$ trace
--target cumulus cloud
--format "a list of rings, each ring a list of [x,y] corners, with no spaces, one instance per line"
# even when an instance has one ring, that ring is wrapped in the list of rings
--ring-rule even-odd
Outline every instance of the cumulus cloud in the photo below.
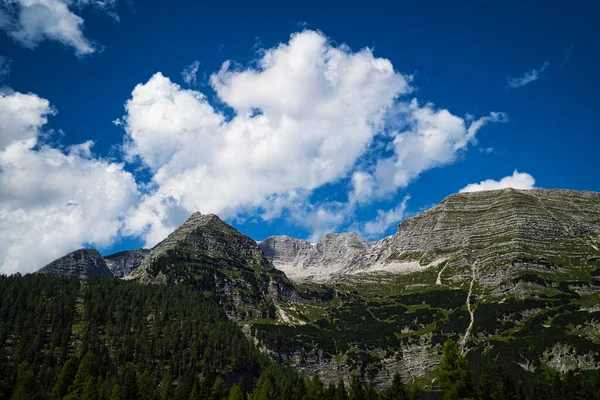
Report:
[[[91,150],[93,142],[86,142],[69,147],[63,150],[43,145],[38,141],[48,117],[55,113],[48,101],[35,95],[13,92],[0,95],[0,218],[0,273],[31,272],[67,252],[88,244],[103,246],[110,245],[119,232],[125,212],[133,205],[138,194],[133,176],[123,170],[123,165],[93,157]]]
[[[0,28],[5,30],[12,38],[28,48],[34,48],[41,42],[45,40],[57,41],[73,49],[78,56],[88,55],[96,51],[96,46],[83,34],[84,20],[79,15],[75,14],[74,9],[80,9],[86,7],[92,7],[104,11],[118,21],[118,16],[114,10],[116,0],[101,1],[97,0],[14,0],[5,2],[5,11],[0,10]]]
[[[512,175],[504,177],[498,181],[492,179],[488,179],[477,183],[470,184],[460,190],[459,193],[502,189],[506,188],[523,189],[528,190],[534,188],[535,180],[530,174],[523,172],[519,172],[515,170]]]
[[[197,81],[197,74],[199,69],[200,63],[200,62],[196,60],[196,61],[185,67],[181,74],[184,81],[185,82],[189,85],[196,85]]]
[[[507,88],[511,88],[514,89],[522,87],[537,80],[541,78],[543,73],[550,65],[548,61],[545,61],[542,66],[538,69],[533,69],[529,71],[525,72],[525,73],[518,77],[508,77],[506,82]]]
[[[453,163],[469,144],[476,142],[476,134],[484,125],[493,122],[507,122],[507,117],[504,113],[493,112],[476,120],[469,118],[464,119],[454,115],[444,109],[436,109],[434,105],[430,103],[420,106],[415,98],[410,103],[397,105],[397,118],[406,124],[406,129],[392,133],[388,148],[393,151],[393,155],[386,158],[380,158],[370,170],[363,170],[355,171],[352,176],[352,187],[351,200],[360,203],[366,203],[385,196],[407,186],[414,179],[425,170]]]
[[[180,222],[167,217],[178,210],[212,212],[226,217],[234,215],[238,209],[248,207],[263,207],[271,197],[298,190],[309,191],[345,176],[383,125],[385,116],[399,96],[411,90],[406,76],[395,71],[388,60],[375,57],[369,48],[355,53],[345,46],[333,46],[321,32],[305,31],[292,36],[289,42],[265,51],[256,68],[232,68],[227,61],[219,71],[211,76],[210,82],[220,99],[235,111],[235,116],[229,120],[212,107],[202,93],[181,88],[159,73],[135,88],[126,106],[127,113],[123,118],[128,136],[127,153],[129,157],[138,157],[154,171],[152,183],[155,190],[147,194],[138,208],[127,221],[131,233],[145,232],[148,244],[153,244]]]

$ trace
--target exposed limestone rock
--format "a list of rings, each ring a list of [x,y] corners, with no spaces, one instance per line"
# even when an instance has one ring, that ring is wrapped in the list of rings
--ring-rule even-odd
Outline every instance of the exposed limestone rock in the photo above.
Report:
[[[77,276],[82,280],[92,277],[111,277],[113,276],[105,261],[96,249],[79,249],[64,256],[54,261],[37,271],[37,273],[49,275]]]
[[[103,257],[108,267],[112,272],[113,276],[120,278],[130,274],[134,270],[139,267],[141,263],[150,252],[150,249],[140,249],[136,250],[129,250],[120,252]]]
[[[600,254],[597,244],[600,239],[600,193],[562,190],[526,190],[504,189],[496,191],[454,194],[446,198],[438,205],[401,223],[396,234],[374,243],[367,243],[354,233],[332,234],[324,236],[321,242],[315,244],[288,237],[270,237],[259,244],[268,259],[292,279],[325,281],[347,273],[384,271],[402,273],[415,272],[414,263],[421,266],[434,265],[444,259],[449,274],[469,276],[471,263],[477,262],[479,271],[475,284],[493,288],[524,271],[531,271],[560,274],[572,268],[578,268]],[[511,287],[496,291],[498,296],[511,292]],[[585,289],[594,293],[595,288]]]

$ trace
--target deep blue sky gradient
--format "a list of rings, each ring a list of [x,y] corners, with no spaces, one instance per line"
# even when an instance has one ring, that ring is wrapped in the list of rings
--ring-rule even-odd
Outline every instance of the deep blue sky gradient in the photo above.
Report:
[[[49,100],[59,113],[50,119],[48,127],[65,131],[60,143],[65,145],[90,140],[97,141],[93,151],[98,155],[119,157],[115,147],[123,139],[123,130],[110,122],[124,114],[124,105],[136,84],[144,83],[157,71],[183,85],[180,72],[195,59],[201,62],[198,89],[211,97],[212,91],[201,77],[216,71],[226,59],[245,64],[254,59],[256,48],[267,48],[288,40],[290,34],[305,28],[320,30],[335,42],[348,44],[355,51],[367,46],[374,49],[375,56],[389,59],[398,71],[414,75],[419,99],[425,99],[461,117],[468,113],[478,117],[500,110],[511,118],[507,124],[488,124],[478,135],[478,148],[494,147],[494,153],[486,154],[473,147],[454,164],[427,171],[398,195],[359,211],[359,218],[371,218],[378,208],[392,208],[407,194],[411,195],[408,208],[412,213],[434,204],[468,184],[491,178],[500,179],[517,169],[532,174],[538,187],[580,189],[600,191],[600,136],[599,132],[600,52],[599,2],[497,1],[318,2],[308,1],[289,3],[166,1],[137,1],[133,7],[125,3],[119,4],[120,23],[95,11],[83,11],[86,37],[103,47],[103,51],[81,59],[73,55],[73,51],[57,42],[45,41],[33,50],[26,49],[0,33],[0,54],[12,59],[12,72],[3,84],[21,92],[33,92]],[[277,233],[305,237],[310,234],[280,219],[271,223],[232,222],[244,233],[258,240]],[[540,80],[518,89],[506,90],[506,79],[540,67],[547,60],[550,64]],[[347,180],[317,190],[315,200],[334,197],[346,193]],[[135,238],[126,238],[103,253],[139,246],[142,242]]]

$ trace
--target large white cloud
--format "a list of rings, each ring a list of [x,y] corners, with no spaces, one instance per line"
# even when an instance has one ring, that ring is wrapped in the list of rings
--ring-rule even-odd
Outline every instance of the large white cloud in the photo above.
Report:
[[[355,53],[344,46],[335,47],[320,32],[306,31],[292,36],[289,42],[265,51],[256,69],[231,68],[228,62],[211,77],[211,84],[221,100],[235,111],[235,116],[229,120],[210,105],[202,93],[183,89],[158,73],[147,82],[136,87],[126,105],[127,115],[123,118],[129,138],[127,149],[129,156],[139,156],[154,172],[152,183],[156,190],[147,195],[138,209],[127,222],[132,234],[147,230],[148,245],[157,242],[180,221],[170,219],[171,214],[185,214],[196,209],[232,217],[240,208],[266,206],[272,196],[300,189],[309,191],[345,176],[384,124],[384,117],[394,105],[398,97],[410,90],[408,78],[395,71],[388,60],[374,57],[369,48]]]
[[[65,253],[89,243],[99,246],[107,246],[113,242],[122,224],[122,219],[126,212],[134,203],[138,194],[133,176],[123,170],[123,165],[92,157],[91,153],[92,141],[69,147],[63,150],[43,145],[38,140],[47,117],[53,113],[48,101],[35,95],[14,92],[3,94],[0,98],[0,207],[0,273],[31,272]]]
[[[477,183],[472,183],[459,190],[460,193],[467,192],[473,192],[491,190],[495,190],[507,188],[522,189],[528,190],[534,188],[535,180],[532,175],[525,172],[518,172],[516,169],[513,174],[502,178],[498,181],[492,179],[488,179]]]
[[[116,0],[8,0],[5,2],[6,10],[0,10],[0,28],[5,30],[11,37],[25,46],[31,48],[35,47],[44,40],[51,40],[60,42],[65,45],[74,49],[76,54],[80,56],[90,54],[96,51],[96,47],[83,33],[84,20],[72,10],[87,7],[91,7],[102,10],[118,20],[118,17],[114,10]]]

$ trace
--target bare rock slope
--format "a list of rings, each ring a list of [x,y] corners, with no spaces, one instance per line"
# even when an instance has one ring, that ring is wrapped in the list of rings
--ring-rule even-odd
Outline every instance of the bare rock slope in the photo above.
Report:
[[[37,271],[37,273],[49,275],[76,276],[83,280],[92,277],[112,277],[112,273],[108,267],[105,261],[96,249],[79,249],[68,254],[54,261]]]

